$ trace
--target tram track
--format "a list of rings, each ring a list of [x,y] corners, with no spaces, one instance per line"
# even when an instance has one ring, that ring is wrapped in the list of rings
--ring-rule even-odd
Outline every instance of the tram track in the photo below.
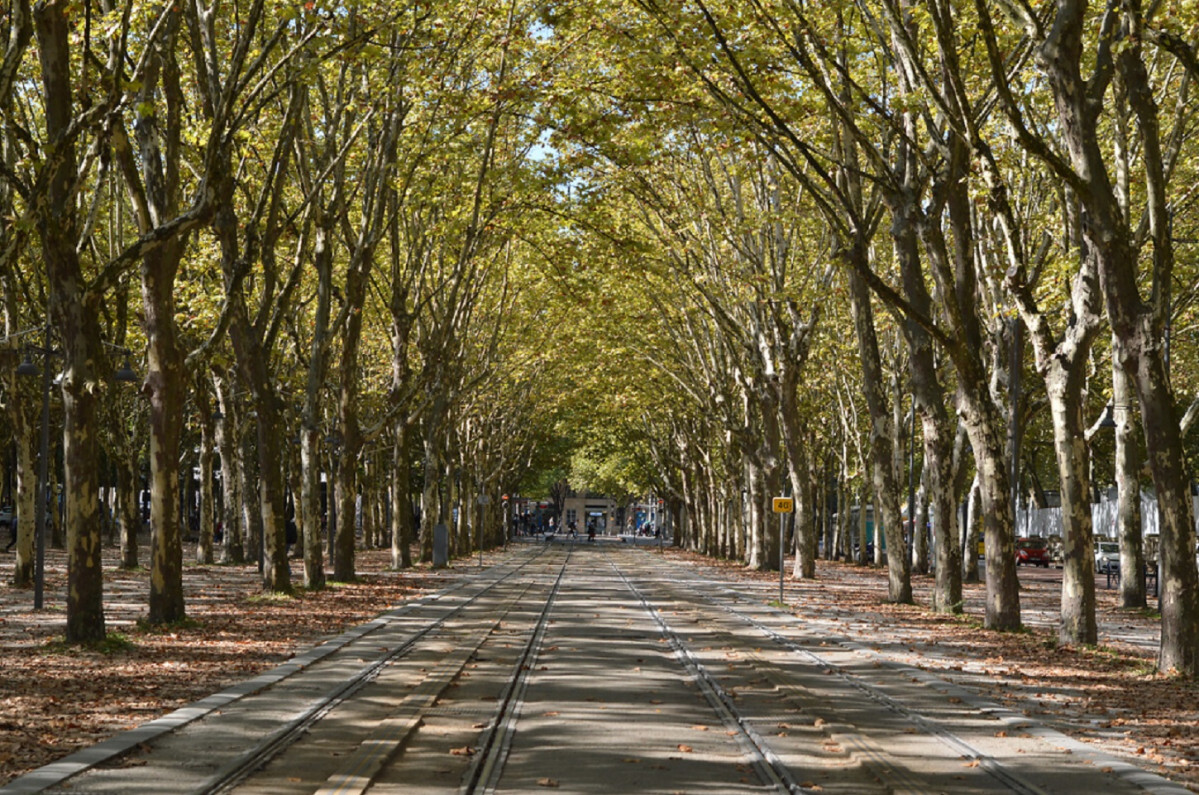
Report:
[[[533,630],[513,668],[513,673],[499,699],[499,706],[480,744],[480,752],[476,757],[459,790],[460,795],[473,795],[478,792],[487,793],[494,792],[507,758],[531,674],[535,668],[536,660],[544,641],[550,615],[573,551],[573,543],[568,551],[557,578],[539,614]]]
[[[376,717],[377,723],[315,791],[321,795],[355,795],[369,790],[375,777],[419,728],[428,713],[454,684],[479,651],[538,588],[537,578],[529,578],[517,583],[511,594],[504,595],[498,606],[488,607],[481,625],[456,628],[451,636],[441,638],[452,650],[424,666],[425,674],[405,695],[394,700],[386,715]],[[270,738],[228,766],[228,770],[206,782],[195,793],[219,793],[232,791],[284,755],[291,743],[313,730],[316,724],[370,684],[377,682],[387,669],[401,660],[421,642],[443,632],[470,607],[481,604],[485,598],[494,598],[498,589],[527,566],[522,565],[508,575],[484,589],[414,635],[401,647],[366,668],[338,694],[331,693],[329,699],[311,708],[279,731],[280,741]],[[516,681],[544,622],[551,599],[546,599],[547,607],[541,614],[511,679]],[[566,568],[565,560],[559,568],[550,591],[555,592]],[[531,563],[544,555],[542,550],[526,562]],[[390,691],[395,685],[389,682],[383,689]]]
[[[738,709],[733,700],[717,680],[690,650],[681,635],[676,632],[640,589],[613,563],[609,562],[617,576],[651,617],[683,667],[699,687],[704,696],[730,734],[734,737],[747,761],[764,784],[779,792],[794,793],[816,791],[801,786],[786,766],[745,715]]]
[[[844,684],[858,691],[872,701],[900,716],[925,734],[936,738],[970,763],[974,763],[1005,787],[1019,795],[1044,795],[1044,790],[962,738],[940,726],[936,721],[907,706],[857,675],[848,672],[841,666],[750,616],[727,605],[721,605],[708,598],[710,602],[737,619],[756,629],[777,645],[806,659],[824,673],[833,675]]]
[[[118,735],[103,754],[89,749],[78,762],[69,759],[5,786],[3,792],[62,792],[112,791],[106,781],[124,769],[137,768],[139,757],[155,754],[158,744],[174,742],[181,734],[204,730],[207,724],[239,709],[241,705],[281,687],[292,687],[321,669],[340,664],[339,673],[328,687],[308,688],[282,723],[261,734],[249,747],[238,747],[230,754],[213,753],[214,760],[204,774],[196,778],[184,762],[178,777],[191,779],[191,784],[173,784],[172,791],[202,793],[229,792],[272,758],[276,758],[333,709],[351,699],[389,666],[406,657],[414,648],[544,558],[546,550],[532,547],[527,555],[402,606],[290,661],[250,682],[215,696],[129,733],[139,739],[132,743],[121,743]],[[142,791],[159,791],[152,782]]]
[[[781,632],[730,603],[730,599],[758,603],[746,595],[722,585],[714,589],[727,596],[722,600],[710,595],[714,584],[708,581],[694,583],[674,577],[669,584],[677,601],[694,606],[704,605],[756,631],[774,644],[818,671],[822,680],[832,678],[847,688],[905,721],[917,732],[937,740],[971,767],[977,767],[993,779],[1003,790],[1021,795],[1045,795],[1046,790],[1017,771],[941,725],[937,719],[921,713],[817,650],[831,643],[827,637],[805,644]],[[886,782],[892,792],[923,791],[919,783],[901,765],[894,763],[882,747],[850,722],[839,719],[833,706],[826,702],[815,710],[824,712],[823,725],[835,729],[838,740],[853,748],[879,779]],[[804,687],[753,652],[746,655],[781,690]],[[812,694],[800,694],[807,704],[812,704]],[[840,646],[838,639],[831,639],[833,645]]]
[[[464,795],[554,787],[577,793],[684,790],[699,787],[730,793],[916,793],[962,791],[1027,795],[1066,791],[1082,781],[1117,783],[1112,792],[1169,792],[1074,755],[1032,721],[1019,722],[922,671],[886,659],[821,622],[812,625],[772,607],[767,593],[671,568],[646,552],[575,544],[531,547],[487,571],[375,620],[290,685],[197,725],[195,730],[69,781],[59,791],[152,794],[170,780],[174,792],[278,795],[457,792]]]

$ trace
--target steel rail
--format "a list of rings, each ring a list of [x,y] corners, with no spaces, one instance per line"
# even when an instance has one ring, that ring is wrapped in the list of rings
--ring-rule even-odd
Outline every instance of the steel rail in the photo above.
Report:
[[[825,673],[837,677],[844,683],[913,724],[925,733],[938,739],[964,758],[977,763],[979,767],[1010,790],[1021,795],[1046,795],[1046,791],[1016,773],[1011,772],[1002,762],[976,748],[967,741],[939,725],[924,715],[908,707],[858,676],[848,672],[841,666],[825,658],[758,620],[735,609],[688,583],[691,595],[755,628],[776,644],[807,659]],[[707,581],[708,586],[715,585],[718,590],[744,600],[746,595],[723,584]],[[683,585],[683,581],[675,578],[674,585]]]
[[[485,629],[475,633],[473,641],[456,647],[431,670],[401,701],[397,709],[380,721],[376,728],[325,782],[315,795],[359,795],[367,791],[378,774],[400,748],[419,727],[424,718],[460,675],[470,661],[516,608],[521,605],[535,585],[529,580],[520,591],[511,597],[490,620]]]
[[[191,791],[194,795],[206,795],[227,792],[296,741],[301,736],[332,709],[374,680],[382,670],[408,654],[419,642],[539,558],[544,553],[537,553],[489,583],[428,625],[420,629],[380,658],[362,667],[355,673],[291,719],[264,737],[260,742],[239,754]]]
[[[813,789],[804,787],[797,782],[786,765],[734,704],[733,700],[701,662],[690,652],[685,643],[648,599],[616,565],[609,561],[617,575],[659,627],[659,631],[726,727],[737,740],[746,758],[764,784],[780,792],[791,793],[817,792]]]
[[[464,777],[459,793],[469,795],[478,792],[494,792],[509,754],[517,723],[524,704],[524,697],[549,624],[549,616],[561,586],[573,549],[572,542],[554,583],[537,618],[534,628],[513,667],[513,673],[501,694],[495,715],[484,735],[480,750]]]

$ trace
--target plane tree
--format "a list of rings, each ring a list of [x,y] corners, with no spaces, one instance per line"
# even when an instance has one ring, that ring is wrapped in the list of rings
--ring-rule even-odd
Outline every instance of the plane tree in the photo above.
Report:
[[[1179,416],[1162,343],[1170,314],[1175,270],[1173,219],[1179,195],[1189,189],[1176,182],[1177,166],[1187,149],[1191,102],[1177,101],[1172,111],[1163,108],[1160,97],[1184,97],[1198,72],[1194,47],[1176,32],[1179,21],[1161,5],[1124,4],[1095,9],[1085,2],[1059,2],[1044,19],[1022,4],[995,10],[984,0],[974,3],[996,101],[1018,145],[1066,186],[1079,204],[1081,237],[1095,264],[1115,345],[1114,355],[1131,378],[1139,406],[1148,459],[1160,511],[1160,535],[1162,635],[1158,666],[1193,675],[1199,671],[1199,574],[1196,567],[1194,518],[1189,474],[1179,430]],[[1026,42],[1032,54],[1030,70],[1045,83],[1053,111],[1043,118],[1037,107],[1012,90],[1007,57],[1015,41]],[[1123,112],[1122,138],[1110,149],[1096,132],[1113,113]]]

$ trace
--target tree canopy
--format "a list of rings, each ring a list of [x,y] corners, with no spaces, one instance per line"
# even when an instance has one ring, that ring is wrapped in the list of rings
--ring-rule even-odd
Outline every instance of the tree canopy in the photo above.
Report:
[[[73,579],[67,637],[87,641],[105,632],[98,546],[115,523],[132,566],[144,488],[152,532],[151,621],[183,617],[181,545],[196,506],[201,555],[233,561],[259,557],[267,589],[290,589],[289,526],[301,534],[306,588],[353,577],[357,543],[390,543],[397,567],[432,557],[432,527],[448,525],[454,555],[500,541],[511,525],[501,495],[543,496],[556,483],[632,501],[652,495],[669,503],[677,543],[767,569],[779,560],[769,498],[795,496],[794,577],[814,577],[817,554],[866,560],[869,511],[894,601],[910,601],[912,568],[937,571],[936,609],[961,610],[961,576],[971,576],[976,525],[987,539],[987,626],[1013,630],[1021,624],[1013,545],[1026,509],[1061,502],[1067,563],[1062,638],[1094,643],[1091,501],[1106,486],[1118,487],[1125,565],[1142,570],[1140,490],[1156,494],[1164,582],[1162,667],[1199,672],[1199,591],[1190,475],[1199,455],[1194,208],[1197,12],[1187,4],[864,2],[589,0],[371,4],[155,3],[4,0],[0,81],[0,286],[10,366],[0,383],[15,454],[5,488],[23,517],[16,580],[32,579],[39,396],[14,374],[26,353],[63,375],[51,406]],[[145,376],[136,398],[105,377],[129,355]],[[1144,604],[1144,577],[1129,577],[1122,599]],[[1099,431],[1105,405],[1118,420],[1115,435]],[[31,333],[51,325],[49,347]]]

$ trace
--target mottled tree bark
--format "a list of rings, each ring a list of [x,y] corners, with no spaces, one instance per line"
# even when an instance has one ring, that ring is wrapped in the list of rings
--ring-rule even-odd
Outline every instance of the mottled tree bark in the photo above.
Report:
[[[138,536],[142,526],[140,506],[138,500],[139,472],[138,460],[139,456],[135,450],[129,450],[128,455],[118,462],[117,477],[121,569],[136,569],[139,564],[139,549]]]
[[[1107,8],[1092,50],[1088,4],[1074,1],[1057,3],[1049,20],[1017,19],[1036,49],[1038,62],[1055,102],[1054,137],[1065,149],[1064,155],[1025,125],[1020,105],[1008,86],[1005,59],[990,11],[984,0],[976,0],[975,6],[999,102],[1021,145],[1072,188],[1082,208],[1082,235],[1089,253],[1096,258],[1109,319],[1116,342],[1114,355],[1133,379],[1138,397],[1147,452],[1161,512],[1160,543],[1162,569],[1160,669],[1199,675],[1199,576],[1195,556],[1195,532],[1189,472],[1179,430],[1178,417],[1162,344],[1170,310],[1175,253],[1167,189],[1170,173],[1163,150],[1155,93],[1143,55],[1148,37],[1140,2],[1129,2]],[[1107,105],[1106,94],[1118,74],[1140,138],[1140,167],[1145,189],[1144,210],[1152,252],[1150,298],[1141,297],[1141,247],[1127,218],[1141,215],[1125,211],[1112,181],[1105,149],[1094,132]]]
[[[1098,278],[1094,260],[1085,249],[1079,252],[1081,264],[1072,284],[1071,322],[1062,335],[1055,334],[1041,311],[1029,286],[1024,283],[1026,266],[1020,244],[1010,238],[1008,248],[1017,261],[1009,271],[1008,283],[1030,332],[1036,355],[1037,369],[1045,381],[1052,420],[1062,506],[1064,563],[1059,639],[1066,644],[1094,644],[1098,640],[1095,610],[1089,448],[1084,433],[1083,400],[1089,354],[1100,325],[1100,302]],[[999,212],[1007,219],[1013,218],[1010,209],[1003,207]]]
[[[101,381],[95,367],[105,359],[101,347],[95,296],[88,296],[75,245],[78,229],[74,181],[77,168],[74,105],[70,57],[73,23],[62,2],[41,2],[34,8],[33,15],[42,80],[44,120],[47,143],[40,199],[33,208],[50,295],[50,314],[62,343],[63,373],[63,440],[68,556],[67,643],[101,640],[106,636],[102,597],[101,528],[96,496],[99,492],[97,433],[97,406]]]
[[[244,547],[242,543],[242,532],[240,491],[242,480],[242,458],[240,454],[240,446],[236,444],[238,421],[237,405],[221,378],[217,380],[218,402],[223,418],[216,421],[216,448],[221,462],[222,504],[222,538],[220,563],[242,564],[245,559]]]
[[[321,207],[318,194],[318,209],[314,227],[313,266],[317,276],[312,337],[304,402],[301,435],[301,496],[304,544],[304,586],[309,589],[320,589],[326,585],[321,527],[320,490],[321,457],[320,452],[321,438],[320,407],[328,359],[328,335],[331,301],[333,260],[331,246],[333,218],[328,216]]]
[[[875,501],[875,537],[879,538],[880,526],[887,545],[888,595],[891,602],[911,604],[910,559],[905,551],[899,502],[898,481],[894,460],[895,429],[888,400],[885,393],[886,383],[879,354],[869,290],[857,267],[849,271],[851,305],[863,373],[863,385],[870,418],[870,453]],[[848,254],[852,257],[865,257],[864,251]],[[882,544],[876,543],[876,556]]]
[[[1115,422],[1115,454],[1114,465],[1118,496],[1116,523],[1120,546],[1120,606],[1124,608],[1142,608],[1147,606],[1147,596],[1140,493],[1140,465],[1139,434],[1133,420],[1132,402],[1135,395],[1130,379],[1117,360],[1113,358],[1113,418]]]
[[[986,381],[980,372],[976,377],[983,379],[959,385],[961,400],[959,411],[969,433],[979,474],[979,496],[986,569],[986,599],[984,623],[988,629],[1016,630],[1021,627],[1019,588],[1015,564],[1014,519],[1002,418],[998,414],[991,399]]]
[[[13,526],[11,530],[15,537],[13,575],[10,582],[15,587],[31,587],[34,582],[35,559],[36,487],[36,465],[37,423],[25,415],[35,403],[32,385],[26,387],[20,382],[34,380],[20,377],[11,371],[3,376],[8,396],[5,405],[12,430],[12,439],[15,450],[15,484]]]
[[[214,461],[213,422],[207,394],[197,393],[200,415],[201,434],[199,459],[200,483],[200,503],[199,532],[196,551],[196,559],[199,564],[210,565],[215,562],[214,544],[215,508],[215,493],[213,485],[214,473]]]

